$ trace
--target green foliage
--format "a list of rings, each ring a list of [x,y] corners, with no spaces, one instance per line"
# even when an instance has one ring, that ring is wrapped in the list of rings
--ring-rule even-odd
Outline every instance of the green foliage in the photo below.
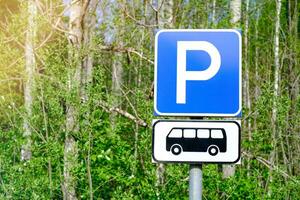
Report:
[[[157,164],[152,163],[151,157],[152,151],[151,143],[152,137],[151,122],[153,118],[153,99],[152,88],[154,67],[152,62],[154,58],[154,33],[157,23],[156,13],[150,6],[148,1],[122,4],[118,0],[109,13],[106,8],[111,4],[108,0],[101,5],[106,12],[98,11],[103,18],[94,31],[93,47],[85,46],[78,50],[70,48],[66,35],[51,27],[46,16],[39,16],[37,41],[38,45],[48,36],[49,30],[53,31],[53,36],[36,50],[37,64],[32,114],[29,120],[32,131],[32,160],[25,162],[20,160],[21,145],[25,143],[23,135],[23,121],[25,114],[23,103],[23,86],[25,78],[23,50],[20,46],[25,41],[26,13],[26,2],[21,3],[18,13],[10,14],[8,27],[0,34],[1,63],[0,68],[0,199],[63,199],[62,186],[64,176],[64,142],[66,134],[66,120],[67,104],[72,103],[77,109],[79,131],[72,133],[78,147],[78,161],[73,172],[77,183],[76,190],[79,199],[90,199],[89,168],[91,173],[94,199],[188,199],[188,176],[189,166],[185,164],[165,164],[164,184],[158,185],[156,174]],[[250,1],[249,30],[249,66],[251,109],[243,108],[244,121],[250,120],[252,124],[251,131],[243,127],[242,142],[242,163],[238,165],[234,176],[225,180],[217,165],[207,164],[203,165],[203,199],[299,199],[300,175],[299,163],[300,97],[296,92],[299,75],[299,36],[289,34],[287,17],[287,1],[283,1],[280,44],[281,45],[280,94],[278,98],[274,97],[274,64],[273,46],[275,1],[254,1]],[[211,19],[212,6],[209,2],[195,0],[185,1],[174,1],[174,28],[231,28],[229,1],[216,1],[216,18],[217,24],[213,25]],[[83,87],[88,97],[87,103],[79,98],[76,86],[70,93],[68,88],[70,77],[76,66],[69,56],[76,51],[82,59],[87,55],[93,55],[93,70],[91,82]],[[112,93],[112,66],[117,53],[122,56],[120,60],[123,69],[121,94],[118,98],[118,108],[147,123],[147,127],[140,126],[124,115],[113,111],[112,99],[116,98]],[[277,106],[276,133],[276,142],[273,141],[272,112],[275,101]],[[110,28],[115,39],[109,44],[105,43]],[[269,164],[270,153],[276,150],[276,162]],[[56,12],[61,12],[64,6],[57,6]],[[62,19],[68,22],[68,15]],[[257,88],[258,96],[254,95]]]

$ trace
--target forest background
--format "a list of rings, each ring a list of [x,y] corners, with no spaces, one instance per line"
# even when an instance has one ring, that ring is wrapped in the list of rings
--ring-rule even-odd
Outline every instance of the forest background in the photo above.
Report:
[[[152,164],[151,159],[151,123],[153,116],[154,36],[158,29],[171,28],[192,29],[223,28],[236,28],[242,30],[243,46],[243,106],[242,129],[242,159],[240,165],[203,164],[203,199],[300,199],[300,102],[299,87],[300,67],[299,16],[300,4],[298,0],[103,0],[0,0],[0,177],[0,199],[188,199],[188,164]]]

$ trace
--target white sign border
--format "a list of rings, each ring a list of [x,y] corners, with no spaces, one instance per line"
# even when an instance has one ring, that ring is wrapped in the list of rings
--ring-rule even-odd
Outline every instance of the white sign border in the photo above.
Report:
[[[155,58],[154,69],[155,73],[154,78],[154,107],[155,113],[156,113],[160,116],[211,116],[230,117],[234,117],[238,115],[241,111],[242,109],[242,42],[241,33],[235,29],[165,29],[158,31],[155,36]],[[158,39],[159,35],[164,32],[231,32],[236,33],[239,39],[239,92],[239,107],[237,112],[233,113],[180,113],[174,113],[162,112],[158,111],[157,106],[157,57],[158,57],[157,53]]]

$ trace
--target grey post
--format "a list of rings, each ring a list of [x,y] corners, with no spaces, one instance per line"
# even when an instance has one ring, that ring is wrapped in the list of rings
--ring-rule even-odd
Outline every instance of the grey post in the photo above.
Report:
[[[189,200],[202,200],[202,164],[190,164],[189,177]]]

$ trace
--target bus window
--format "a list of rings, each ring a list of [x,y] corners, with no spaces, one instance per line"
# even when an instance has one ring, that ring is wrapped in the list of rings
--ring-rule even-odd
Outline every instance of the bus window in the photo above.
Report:
[[[186,138],[195,138],[196,136],[196,130],[194,129],[184,129],[183,134],[185,139]]]
[[[209,130],[207,129],[198,129],[197,132],[197,138],[209,138]]]
[[[222,130],[211,130],[211,138],[217,138],[218,139],[223,138],[223,134]]]
[[[167,136],[170,138],[182,138],[182,129],[172,129],[169,135]]]

